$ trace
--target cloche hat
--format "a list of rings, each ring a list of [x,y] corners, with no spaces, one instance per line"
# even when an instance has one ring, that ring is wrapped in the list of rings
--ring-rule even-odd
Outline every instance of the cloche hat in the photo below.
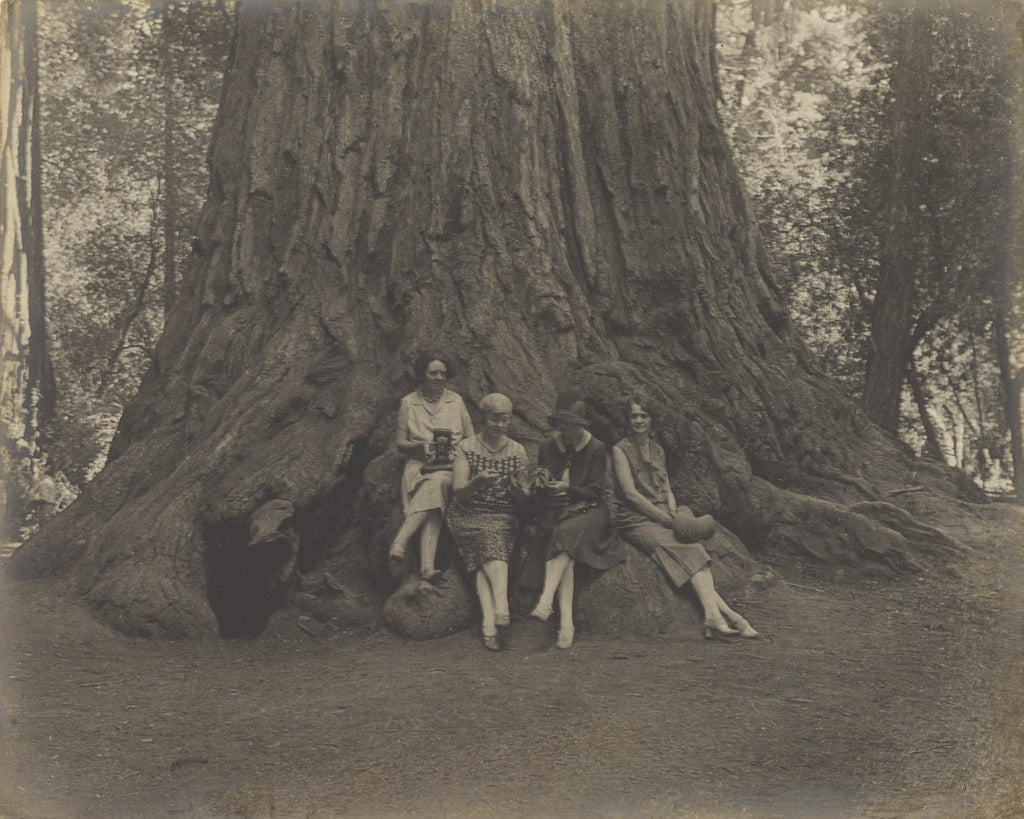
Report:
[[[552,425],[558,421],[585,426],[589,424],[586,414],[586,405],[581,395],[575,392],[566,391],[558,394],[556,399],[555,410],[548,419]]]

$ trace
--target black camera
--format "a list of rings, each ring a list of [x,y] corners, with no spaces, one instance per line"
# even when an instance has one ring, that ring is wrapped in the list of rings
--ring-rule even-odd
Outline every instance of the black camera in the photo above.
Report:
[[[453,453],[453,435],[450,429],[435,429],[433,433],[433,439],[430,449],[430,457],[428,462],[422,467],[421,472],[426,473],[441,470],[450,469],[452,465]]]

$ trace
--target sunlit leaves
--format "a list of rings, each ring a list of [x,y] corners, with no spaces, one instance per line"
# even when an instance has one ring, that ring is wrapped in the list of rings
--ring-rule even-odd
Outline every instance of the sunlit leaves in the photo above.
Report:
[[[896,69],[908,31],[902,20],[911,4],[748,3],[743,0],[720,0],[718,18],[722,112],[781,287],[798,326],[821,362],[856,394],[863,380],[874,304],[880,280],[884,235],[895,217],[913,278],[913,311],[907,339],[916,349],[914,366],[927,388],[931,414],[943,438],[943,455],[992,487],[1005,479],[1007,429],[993,357],[993,306],[1011,262],[1006,258],[1014,222],[1010,130],[1021,79],[1020,51],[1007,38],[1021,24],[1019,11],[997,3],[932,3],[917,49],[929,55],[927,97],[916,101],[923,117],[913,152],[897,160],[894,147],[897,107]],[[917,408],[907,395],[903,435],[922,450],[923,433]],[[915,188],[907,206],[894,213],[890,199],[896,175],[913,180]]]
[[[59,467],[81,480],[105,450],[121,410],[151,362],[170,289],[164,287],[165,277],[184,266],[207,183],[205,152],[218,99],[231,24],[229,8],[219,0],[70,3],[43,0],[40,18],[43,108],[43,148],[50,325],[60,401],[61,429],[53,434]],[[165,240],[169,232],[179,240],[170,248]]]

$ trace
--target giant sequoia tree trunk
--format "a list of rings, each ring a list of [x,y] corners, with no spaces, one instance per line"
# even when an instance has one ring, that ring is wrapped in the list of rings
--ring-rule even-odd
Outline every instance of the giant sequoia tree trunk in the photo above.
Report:
[[[907,565],[926,559],[913,540],[920,530],[880,498],[925,473],[806,363],[774,290],[715,109],[711,1],[367,3],[241,4],[234,55],[212,146],[212,182],[196,253],[141,394],[126,412],[107,467],[76,503],[14,557],[20,575],[69,573],[83,594],[117,626],[134,633],[199,634],[217,628],[212,608],[225,607],[223,554],[245,547],[252,512],[275,498],[292,504],[301,568],[327,549],[375,554],[388,534],[381,523],[397,506],[397,458],[388,451],[399,397],[408,389],[407,364],[420,346],[442,344],[454,353],[459,389],[472,407],[486,392],[505,391],[516,404],[514,435],[530,445],[543,438],[555,391],[570,383],[587,393],[601,438],[614,435],[615,403],[628,390],[644,385],[670,408],[662,430],[677,491],[696,511],[713,513],[753,551],[795,547],[827,559]]]

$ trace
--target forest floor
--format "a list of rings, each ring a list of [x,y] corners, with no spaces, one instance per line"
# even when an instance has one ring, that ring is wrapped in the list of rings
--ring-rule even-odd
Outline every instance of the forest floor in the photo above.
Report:
[[[814,570],[791,560],[772,565],[786,580],[748,600],[733,601],[769,639],[730,645],[703,642],[698,629],[644,644],[580,633],[573,649],[559,650],[530,623],[513,623],[506,652],[487,653],[475,630],[428,642],[406,641],[383,630],[345,634],[299,628],[251,641],[154,642],[115,635],[43,582],[5,582],[1,590],[0,814],[11,817],[120,816],[338,816],[1012,817],[1024,815],[1024,605],[1020,519],[1003,510],[971,538],[977,550],[961,581],[930,575],[868,581]]]

